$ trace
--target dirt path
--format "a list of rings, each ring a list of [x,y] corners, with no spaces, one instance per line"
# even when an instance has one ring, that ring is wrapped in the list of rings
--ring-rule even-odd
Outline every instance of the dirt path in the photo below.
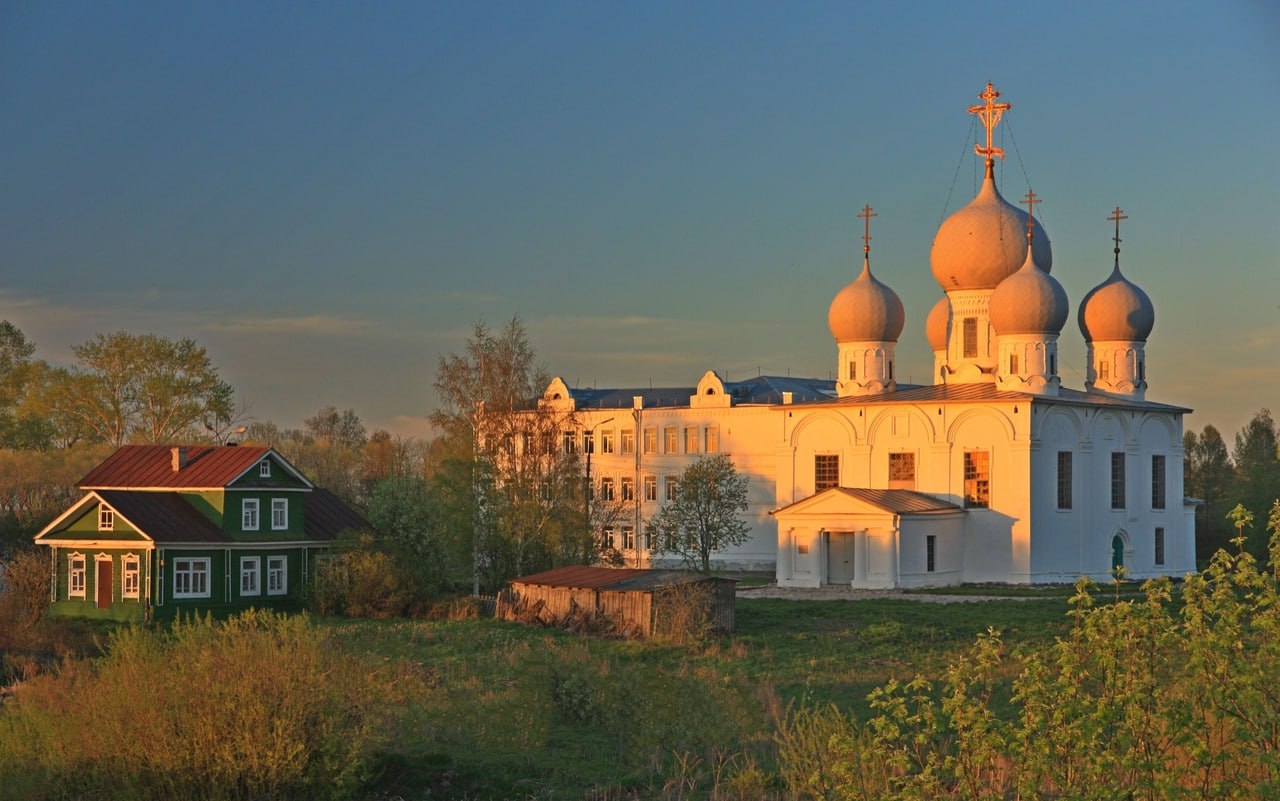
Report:
[[[1048,599],[1034,596],[954,595],[903,592],[895,590],[873,590],[834,586],[826,586],[818,588],[785,588],[770,584],[751,587],[742,587],[737,590],[737,597],[746,599],[759,598],[816,601],[859,600],[883,598],[942,604],[983,602],[988,601],[1034,601]]]

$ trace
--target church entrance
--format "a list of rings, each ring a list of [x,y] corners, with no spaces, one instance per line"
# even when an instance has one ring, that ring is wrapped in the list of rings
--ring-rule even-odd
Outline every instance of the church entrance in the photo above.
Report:
[[[825,535],[827,558],[827,583],[849,585],[854,580],[854,554],[855,532],[833,532],[827,531]]]
[[[1112,541],[1112,573],[1124,567],[1124,542],[1121,536],[1115,535]]]

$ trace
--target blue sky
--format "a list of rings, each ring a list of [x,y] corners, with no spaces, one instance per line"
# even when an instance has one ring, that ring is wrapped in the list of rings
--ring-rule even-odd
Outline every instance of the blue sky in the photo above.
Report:
[[[1054,271],[1074,305],[1111,271],[1110,208],[1124,207],[1122,270],[1154,299],[1158,317],[1148,348],[1150,399],[1195,407],[1188,428],[1214,423],[1229,437],[1261,406],[1280,406],[1280,146],[1280,7],[1264,0],[1211,3],[463,3],[5,3],[0,12],[0,311],[36,341],[39,357],[68,364],[71,344],[117,329],[198,339],[258,418],[292,426],[324,404],[353,409],[370,425],[421,434],[438,356],[461,349],[473,322],[523,318],[546,369],[579,386],[693,385],[707,368],[733,379],[764,373],[828,377],[836,365],[826,306],[859,267],[860,206],[874,205],[872,269],[904,299],[908,322],[898,349],[900,377],[929,380],[923,319],[941,293],[928,270],[929,245],[940,220],[972,199],[980,175],[966,109],[990,79],[1014,107],[996,137],[1010,155],[999,169],[1003,193],[1014,202],[1032,185],[1054,249]],[[1073,314],[1060,342],[1064,383],[1082,387],[1084,347]]]

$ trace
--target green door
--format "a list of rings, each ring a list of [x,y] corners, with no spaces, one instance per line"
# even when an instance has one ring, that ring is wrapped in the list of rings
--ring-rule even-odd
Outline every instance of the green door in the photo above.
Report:
[[[1124,541],[1119,535],[1115,535],[1112,541],[1112,571],[1114,572],[1124,567]]]

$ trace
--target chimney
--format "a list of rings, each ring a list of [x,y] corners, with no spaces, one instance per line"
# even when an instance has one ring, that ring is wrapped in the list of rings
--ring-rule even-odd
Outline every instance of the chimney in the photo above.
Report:
[[[793,403],[793,392],[789,391],[785,391],[781,393],[782,397],[782,403],[785,405],[789,405]]]
[[[172,467],[173,472],[178,472],[188,464],[189,459],[188,452],[188,448],[184,447],[171,447]]]

